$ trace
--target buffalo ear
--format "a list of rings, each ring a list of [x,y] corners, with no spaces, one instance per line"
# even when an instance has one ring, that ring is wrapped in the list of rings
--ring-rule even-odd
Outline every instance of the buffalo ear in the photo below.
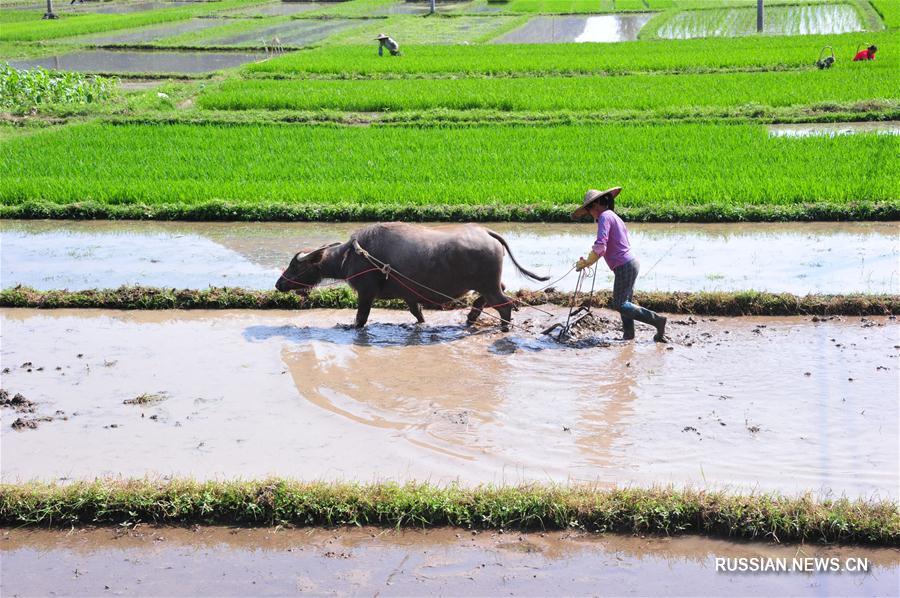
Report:
[[[335,246],[340,245],[340,243],[331,243],[320,247],[305,254],[302,251],[297,254],[297,258],[300,262],[317,263],[322,260],[325,250]]]

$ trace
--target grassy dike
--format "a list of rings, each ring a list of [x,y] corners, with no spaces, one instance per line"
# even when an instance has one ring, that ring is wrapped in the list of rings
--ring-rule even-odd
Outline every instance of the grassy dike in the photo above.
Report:
[[[51,309],[60,308],[90,308],[144,310],[177,309],[333,309],[354,308],[358,305],[355,293],[345,286],[314,290],[308,297],[274,291],[261,291],[222,287],[199,290],[140,287],[121,287],[117,289],[96,289],[80,291],[57,290],[41,291],[19,286],[0,291],[0,307]],[[779,294],[751,291],[736,292],[637,292],[634,299],[641,305],[661,312],[701,315],[736,316],[852,315],[857,316],[892,315],[900,313],[900,295],[855,294],[851,295],[807,295]],[[523,305],[553,304],[563,306],[572,305],[573,294],[569,292],[536,292],[524,290],[508,293]],[[605,307],[611,299],[610,291],[598,291],[593,302],[594,307]],[[376,307],[406,310],[407,306],[402,301],[376,301]],[[466,309],[471,302],[471,296],[459,302],[460,309]]]
[[[346,483],[302,482],[274,479],[261,481],[203,482],[180,480],[170,482],[101,480],[63,485],[36,483],[0,486],[0,526],[70,527],[74,525],[203,524],[260,526],[283,525],[305,526],[372,525],[395,527],[451,526],[469,529],[505,529],[546,530],[580,528],[588,531],[642,534],[693,534],[784,542],[840,542],[900,547],[900,513],[895,502],[884,500],[817,500],[810,496],[786,497],[774,494],[735,494],[687,489],[659,488],[600,489],[584,486],[463,487],[383,483],[367,485]]]

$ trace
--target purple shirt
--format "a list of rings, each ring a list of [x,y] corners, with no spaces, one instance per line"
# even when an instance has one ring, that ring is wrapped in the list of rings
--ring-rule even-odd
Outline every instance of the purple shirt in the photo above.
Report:
[[[603,257],[611,270],[634,259],[630,246],[626,227],[621,218],[611,210],[606,210],[601,213],[597,223],[598,227],[597,238],[592,249],[599,256]]]

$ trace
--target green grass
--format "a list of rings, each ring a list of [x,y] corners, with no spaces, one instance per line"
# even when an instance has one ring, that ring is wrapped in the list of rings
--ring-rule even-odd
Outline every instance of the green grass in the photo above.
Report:
[[[829,36],[808,36],[664,41],[660,40],[602,44],[578,44],[453,46],[403,45],[404,56],[398,59],[378,57],[373,44],[361,46],[332,46],[296,52],[245,67],[245,72],[269,76],[314,75],[349,78],[363,76],[406,76],[443,73],[456,73],[469,75],[626,73],[654,71],[703,72],[714,70],[774,70],[812,67],[824,45],[833,45],[841,65],[851,60],[861,39],[859,33]],[[900,62],[900,39],[890,32],[866,33],[865,40],[878,44],[881,49],[879,59],[896,67]]]
[[[338,525],[404,527],[452,526],[468,529],[521,529],[526,530],[583,529],[588,531],[670,535],[687,533],[782,542],[847,542],[888,546],[900,546],[900,516],[896,502],[885,500],[817,500],[810,496],[786,497],[775,494],[734,494],[670,488],[634,488],[605,490],[587,486],[464,487],[382,483],[368,485],[273,479],[247,482],[200,482],[181,480],[167,482],[103,480],[62,485],[35,483],[0,486],[0,524],[8,526],[31,525],[62,528],[87,525],[182,524],[332,526]]]
[[[57,20],[46,20],[22,21],[6,24],[0,27],[0,41],[38,41],[96,33],[182,20],[221,10],[237,7],[257,0],[223,0],[216,2],[198,2],[194,5],[175,8],[165,8],[143,12],[120,14],[80,13],[76,14],[61,14]]]
[[[756,34],[756,10],[752,7],[737,8],[693,10],[667,13],[667,18],[654,20],[640,33],[643,39],[654,36],[666,39],[674,39],[747,36]],[[821,26],[822,19],[830,30],[819,32],[829,34],[864,30],[863,18],[854,3],[835,3],[824,5],[803,5],[771,6],[765,12],[764,32],[768,35],[788,36],[805,34]],[[823,11],[827,12],[827,16],[819,17]]]
[[[306,297],[274,291],[258,291],[235,288],[186,289],[182,290],[126,286],[115,289],[97,289],[78,291],[58,290],[40,291],[26,287],[17,287],[0,290],[0,307],[51,309],[64,308],[92,308],[142,310],[181,309],[348,309],[357,307],[356,294],[346,287],[335,287],[316,290]],[[746,291],[742,292],[637,292],[635,302],[654,310],[669,313],[721,316],[745,316],[852,315],[859,316],[892,315],[900,313],[900,296],[867,294],[845,295],[797,295]],[[571,305],[575,297],[569,292],[508,291],[509,295],[526,305]],[[594,294],[593,306],[604,307],[610,303],[611,292],[599,291]],[[408,305],[401,301],[376,301],[376,307],[406,310]]]
[[[869,0],[871,4],[881,17],[886,27],[891,28],[896,28],[900,27],[900,1],[896,0]]]
[[[458,79],[316,80],[229,80],[203,94],[198,102],[203,108],[225,110],[271,109],[309,110],[322,108],[353,111],[388,111],[445,108],[461,110],[490,109],[509,111],[544,111],[561,110],[584,111],[624,110],[660,112],[665,115],[678,109],[696,113],[698,108],[754,105],[775,107],[811,105],[824,102],[846,102],[868,100],[900,100],[898,69],[887,63],[868,65],[850,63],[827,71],[812,71],[662,75],[636,75],[617,77],[470,78]]]
[[[89,123],[4,141],[0,155],[0,202],[8,206],[38,199],[60,204],[94,201],[110,205],[145,204],[199,205],[216,199],[247,204],[341,205],[351,212],[354,206],[444,205],[553,207],[577,200],[588,186],[620,184],[626,189],[619,201],[622,207],[651,209],[658,213],[705,205],[725,212],[750,206],[790,206],[884,202],[896,204],[900,187],[899,136],[864,134],[837,137],[771,138],[762,126],[701,124],[545,126],[484,126],[455,128],[355,127],[288,125],[193,126],[189,125],[114,125]]]

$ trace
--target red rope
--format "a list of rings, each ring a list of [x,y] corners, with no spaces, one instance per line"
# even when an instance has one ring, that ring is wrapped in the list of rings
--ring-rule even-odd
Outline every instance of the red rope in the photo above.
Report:
[[[280,278],[293,284],[308,288],[323,287],[332,286],[368,273],[376,271],[383,272],[382,268],[374,267],[341,279],[335,279],[335,282],[324,285],[305,283],[287,278],[283,272]],[[447,307],[450,303],[442,303],[436,302],[422,295],[412,288],[401,281],[398,276],[394,276],[393,280],[408,290],[420,299],[426,302],[439,307],[442,311],[448,311],[464,309],[469,309],[469,306],[457,307]],[[499,304],[482,306],[480,309],[494,309],[512,304],[516,301],[512,299]],[[392,273],[388,271],[386,278],[390,277]]]

